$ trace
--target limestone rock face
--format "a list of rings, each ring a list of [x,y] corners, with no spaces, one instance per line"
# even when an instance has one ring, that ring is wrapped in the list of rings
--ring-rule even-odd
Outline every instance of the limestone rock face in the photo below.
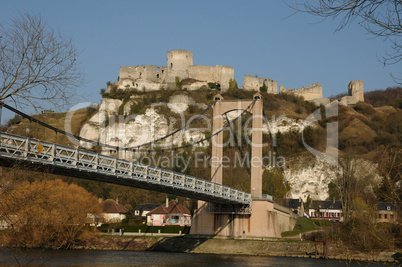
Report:
[[[187,91],[191,91],[198,90],[200,88],[204,87],[209,88],[207,82],[199,81],[198,82],[194,82],[188,85],[184,85],[183,88],[184,89],[189,90]]]
[[[175,121],[158,112],[158,108],[150,108],[146,109],[145,114],[138,114],[126,117],[118,114],[123,101],[111,99],[103,99],[98,112],[82,127],[80,134],[81,137],[113,146],[129,148],[133,148],[137,146],[160,138],[175,130],[173,127]],[[190,105],[195,105],[204,110],[207,106],[204,104],[195,102],[195,100],[184,94],[172,96],[167,105],[171,111],[180,114],[184,113]],[[192,142],[201,140],[205,138],[205,134],[199,130],[187,129],[180,134],[165,139],[162,143],[168,146],[172,143],[176,145],[180,145],[184,142]],[[103,147],[102,154],[112,154],[117,152],[107,147]],[[89,149],[93,147],[92,143],[81,141],[80,145]],[[132,99],[124,107],[124,112],[127,113],[131,104],[138,100]],[[134,155],[125,154],[123,157],[129,158]]]
[[[291,185],[291,189],[288,193],[287,198],[297,198],[301,197],[305,202],[309,195],[313,200],[325,200],[329,197],[328,190],[328,184],[336,178],[337,173],[341,172],[338,166],[334,166],[329,164],[325,161],[318,158],[312,158],[309,160],[305,158],[300,158],[294,159],[287,165],[290,167],[285,169],[284,176],[285,180]],[[377,169],[377,165],[367,160],[360,159],[353,162],[356,167],[356,176],[361,182],[362,186],[364,186],[364,191],[372,191],[375,185],[378,185],[381,181],[381,177]]]

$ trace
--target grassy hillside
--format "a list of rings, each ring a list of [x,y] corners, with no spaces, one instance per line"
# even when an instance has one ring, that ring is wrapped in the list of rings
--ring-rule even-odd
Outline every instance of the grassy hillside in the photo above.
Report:
[[[339,107],[339,116],[332,120],[339,123],[339,147],[341,156],[350,155],[370,160],[379,164],[379,168],[389,168],[389,161],[393,153],[401,150],[402,134],[402,111],[398,105],[401,101],[401,88],[392,88],[384,91],[372,92],[365,95],[369,103],[359,103],[354,107]],[[164,90],[155,92],[117,91],[103,94],[103,97],[118,99],[131,104],[130,113],[143,113],[152,103],[167,102],[172,95],[179,94],[187,94],[198,103],[211,104],[217,91],[202,89],[197,91],[168,91]],[[119,197],[121,202],[131,204],[147,202],[162,203],[166,195],[154,192],[70,178],[63,178],[69,181],[74,181],[99,197],[110,198]],[[320,107],[305,101],[302,98],[287,94],[273,95],[262,93],[265,113],[269,119],[282,115],[297,120],[302,120]],[[278,153],[283,156],[293,158],[300,156],[312,156],[305,148],[300,135],[297,131],[277,134]],[[29,121],[16,119],[10,122],[7,128],[8,132],[25,136],[30,135],[35,138],[52,142],[56,141],[56,134],[50,130],[34,124],[30,125]],[[250,191],[249,176],[247,168],[234,167],[224,168],[224,184],[246,191]],[[329,121],[325,119],[319,122],[319,127],[305,129],[304,136],[307,144],[321,151],[325,151],[326,143],[326,125]],[[192,159],[186,173],[202,178],[210,179],[210,169],[202,163],[195,167],[194,152],[190,149],[174,152]],[[82,125],[97,111],[91,108],[77,111],[74,115],[72,129],[74,134],[78,135]],[[46,113],[33,116],[36,118],[57,128],[64,129],[64,123],[65,113]],[[255,93],[236,89],[232,89],[222,94],[225,100],[234,99],[251,99]],[[203,111],[198,106],[190,106],[185,115],[187,119]],[[233,145],[224,149],[224,155],[233,159],[238,149]],[[57,143],[71,145],[65,136],[58,134]],[[241,148],[243,154],[251,150],[245,141]],[[166,109],[162,109],[167,117],[178,116]],[[264,147],[264,156],[273,151],[271,147]],[[228,130],[224,135],[225,140],[231,136]],[[204,150],[205,155],[210,157],[210,149]],[[166,154],[160,153],[152,156],[156,157],[162,157]],[[400,175],[398,168],[393,175]],[[263,140],[270,140],[267,134]],[[212,116],[211,110],[206,116]],[[194,127],[200,126],[196,122]],[[381,103],[387,104],[381,107]]]

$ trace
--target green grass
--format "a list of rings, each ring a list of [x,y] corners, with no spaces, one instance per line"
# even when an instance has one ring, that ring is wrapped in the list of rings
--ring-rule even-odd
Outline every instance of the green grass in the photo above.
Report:
[[[143,225],[137,226],[133,225],[115,224],[103,224],[102,226],[98,228],[101,232],[107,232],[108,228],[117,230],[123,227],[125,232],[136,232],[138,233],[140,229],[142,234],[143,233],[152,233],[152,226]],[[178,234],[180,230],[182,234],[189,234],[190,230],[190,227],[186,226],[153,226],[153,232],[157,234],[159,229],[161,234],[162,233],[174,233]]]
[[[324,227],[332,225],[332,222],[330,221],[305,218],[299,218],[293,230],[291,231],[286,231],[281,233],[283,238],[284,237],[291,236],[300,234],[301,233],[322,229]]]

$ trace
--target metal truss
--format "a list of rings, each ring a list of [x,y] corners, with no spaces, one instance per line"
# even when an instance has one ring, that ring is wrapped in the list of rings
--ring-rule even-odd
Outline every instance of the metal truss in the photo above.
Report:
[[[202,200],[213,203],[224,204],[239,204],[249,206],[251,205],[251,194],[219,184],[211,182],[191,176],[178,173],[107,156],[88,151],[76,149],[51,143],[44,142],[29,138],[0,132],[0,158],[3,158],[3,164],[6,160],[14,162],[20,161],[40,167],[45,167],[53,173],[87,179],[135,187],[162,192],[175,194],[191,198]]]
[[[246,214],[251,214],[251,205],[249,204],[246,205],[242,204],[224,204],[208,203],[206,209],[208,213],[223,214],[241,214],[239,215]]]

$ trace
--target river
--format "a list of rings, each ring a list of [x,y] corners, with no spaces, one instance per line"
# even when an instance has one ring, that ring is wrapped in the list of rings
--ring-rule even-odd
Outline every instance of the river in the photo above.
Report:
[[[44,250],[34,249],[17,252],[9,249],[0,249],[0,264],[34,264],[48,266],[192,266],[190,267],[199,266],[303,266],[307,267],[314,266],[388,266],[376,263],[352,262],[348,265],[345,261],[317,259],[258,256],[234,255],[198,254],[176,253],[161,252],[135,251],[69,250]]]

